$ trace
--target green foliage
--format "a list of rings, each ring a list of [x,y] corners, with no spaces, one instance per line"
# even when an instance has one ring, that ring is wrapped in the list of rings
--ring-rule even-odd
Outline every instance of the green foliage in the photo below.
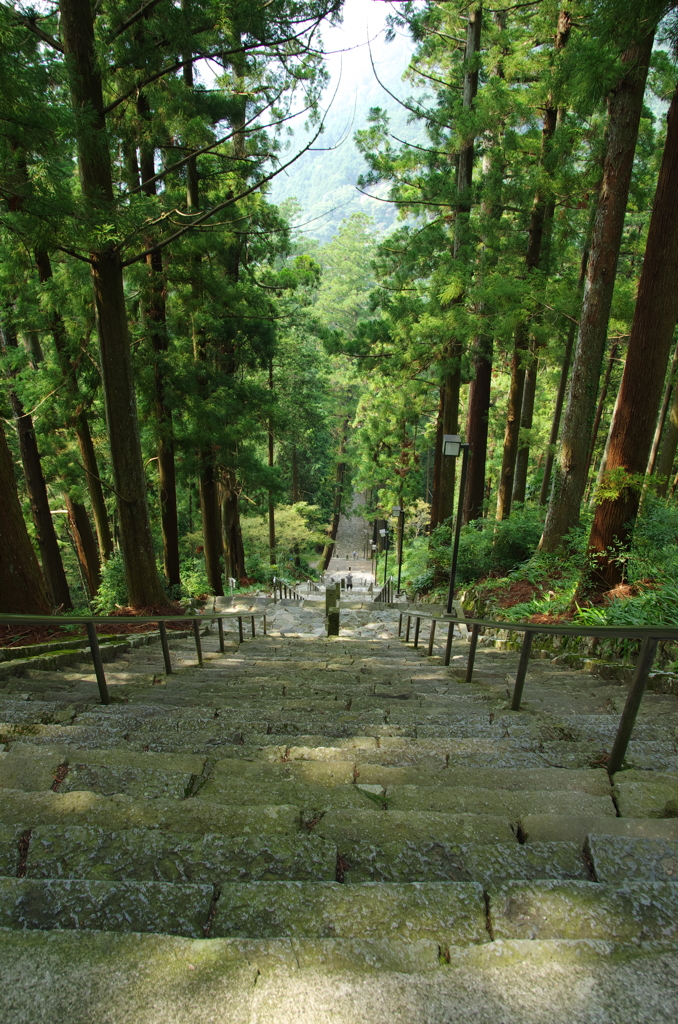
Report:
[[[127,588],[123,560],[120,552],[116,551],[112,557],[101,567],[101,585],[97,594],[91,604],[95,614],[105,614],[126,606],[128,602]],[[169,600],[182,601],[212,594],[206,575],[204,560],[197,558],[186,558],[181,561],[181,587],[166,588]],[[158,564],[158,569],[162,574],[162,566]]]

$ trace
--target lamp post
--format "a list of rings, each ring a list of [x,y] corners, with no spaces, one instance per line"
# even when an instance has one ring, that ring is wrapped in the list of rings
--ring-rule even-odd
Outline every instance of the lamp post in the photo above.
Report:
[[[396,596],[400,596],[402,561],[404,525],[404,508],[395,505],[392,509],[392,516],[398,519],[397,550],[398,574]]]
[[[384,585],[386,584],[387,574],[388,557],[389,545],[389,529],[387,524],[385,528],[379,530],[380,534],[383,539],[384,543],[385,558],[384,579]]]
[[[378,546],[373,540],[371,543],[371,549],[372,557],[374,561],[374,581],[376,585],[377,579],[378,552]]]
[[[459,435],[443,435],[443,456],[456,458],[462,453],[462,466],[457,513],[455,528],[447,606],[447,614],[452,615],[460,534],[463,511],[463,504],[469,452],[471,448],[467,443],[463,443]]]

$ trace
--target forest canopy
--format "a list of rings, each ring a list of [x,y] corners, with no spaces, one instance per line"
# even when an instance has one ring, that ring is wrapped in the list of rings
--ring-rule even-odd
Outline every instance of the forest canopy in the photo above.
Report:
[[[25,614],[88,609],[167,609],[188,598],[270,583],[273,575],[312,578],[329,565],[340,517],[362,493],[376,543],[394,504],[406,510],[398,557],[409,594],[436,599],[449,569],[450,532],[458,506],[462,517],[460,576],[477,608],[526,580],[520,614],[613,617],[623,605],[637,615],[673,621],[672,574],[677,565],[678,317],[678,4],[669,0],[629,0],[396,2],[389,5],[388,33],[409,38],[413,57],[398,88],[383,84],[383,102],[354,133],[364,168],[357,187],[393,210],[393,221],[356,212],[322,243],[296,229],[306,196],[272,202],[272,183],[306,151],[313,152],[315,203],[330,97],[323,33],[342,19],[342,0],[106,0],[0,4],[0,406],[0,612]],[[454,434],[470,446],[463,494],[457,459],[445,456],[443,438]]]

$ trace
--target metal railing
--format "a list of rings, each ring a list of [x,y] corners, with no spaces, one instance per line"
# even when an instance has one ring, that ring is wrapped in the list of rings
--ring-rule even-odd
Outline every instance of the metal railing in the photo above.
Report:
[[[167,623],[191,622],[199,667],[203,667],[203,658],[200,631],[200,623],[217,620],[220,652],[225,652],[224,620],[237,621],[239,643],[244,643],[243,618],[250,618],[252,638],[256,635],[255,620],[257,616],[263,619],[263,634],[266,635],[266,613],[256,613],[243,616],[224,613],[207,612],[186,615],[110,617],[102,616],[78,616],[0,615],[0,625],[18,625],[22,624],[56,626],[85,625],[86,632],[102,704],[110,705],[110,700],[101,651],[96,631],[97,624],[110,626],[126,623],[138,625],[146,623],[157,624],[162,651],[166,676],[173,673],[168,642]]]
[[[417,610],[399,614],[398,636],[402,635],[403,617],[407,618],[405,641],[409,643],[412,619],[415,620],[413,643],[418,648],[421,620],[431,620],[428,642],[428,656],[432,654],[437,622],[447,624],[444,664],[449,667],[455,624],[462,624],[470,629],[470,642],[465,681],[471,683],[478,640],[481,630],[492,629],[524,633],[511,703],[511,711],[520,711],[533,637],[540,634],[608,639],[633,639],[642,641],[630,688],[606,769],[611,776],[622,767],[633,729],[659,642],[678,640],[678,627],[645,626],[629,627],[580,627],[560,625],[536,625],[532,623],[504,622],[422,613]]]
[[[393,596],[394,592],[393,587],[393,577],[389,577],[382,587],[373,598],[374,603],[384,603],[389,604],[393,602]]]
[[[302,601],[303,598],[296,586],[280,578],[273,577],[273,592],[274,604],[279,600],[285,600]]]
[[[321,587],[317,585],[313,580],[307,579],[307,588],[309,593],[322,593],[323,591]]]

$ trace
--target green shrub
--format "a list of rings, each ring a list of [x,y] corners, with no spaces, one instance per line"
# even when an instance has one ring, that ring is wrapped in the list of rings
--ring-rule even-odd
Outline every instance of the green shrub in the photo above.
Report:
[[[113,611],[116,607],[125,607],[128,603],[128,594],[122,552],[116,551],[113,555],[101,568],[101,584],[97,594],[92,603],[93,610],[98,614],[106,614]],[[182,601],[212,593],[207,577],[204,559],[189,557],[180,561],[180,587],[166,585],[165,589],[168,599]],[[162,567],[159,563],[158,568],[162,580],[163,576]]]

